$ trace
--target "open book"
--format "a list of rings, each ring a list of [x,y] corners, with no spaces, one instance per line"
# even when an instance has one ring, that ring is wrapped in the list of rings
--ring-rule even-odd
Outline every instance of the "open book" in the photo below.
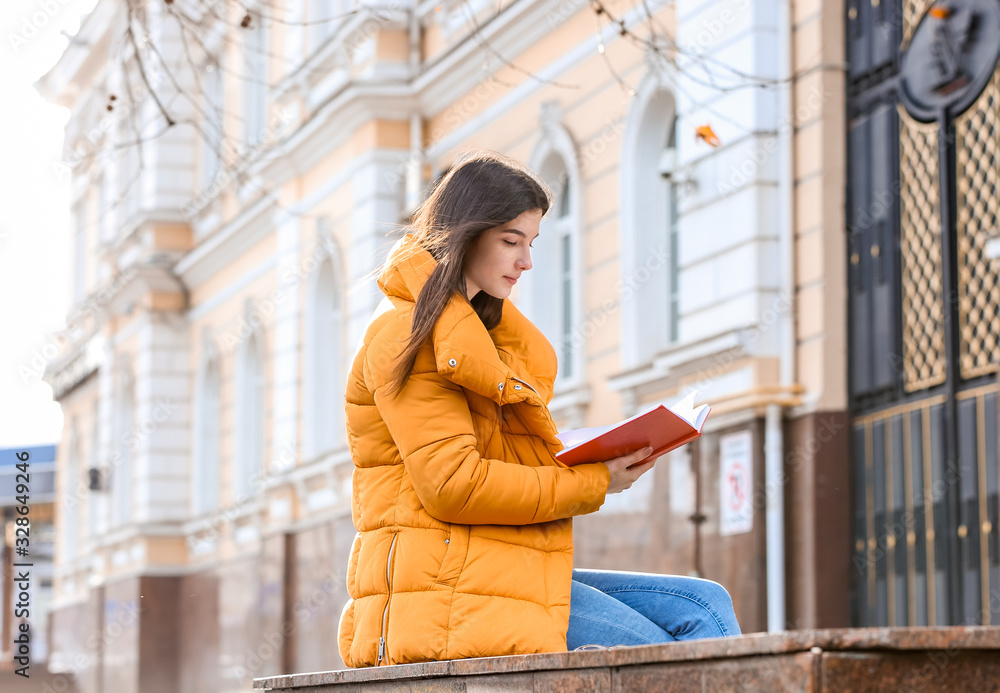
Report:
[[[695,408],[693,403],[698,391],[694,391],[670,408],[660,404],[620,422],[605,426],[576,429],[556,434],[566,447],[556,454],[556,458],[568,466],[590,462],[606,461],[650,446],[654,448],[648,459],[660,456],[701,436],[701,430],[710,411],[709,405],[705,404]]]

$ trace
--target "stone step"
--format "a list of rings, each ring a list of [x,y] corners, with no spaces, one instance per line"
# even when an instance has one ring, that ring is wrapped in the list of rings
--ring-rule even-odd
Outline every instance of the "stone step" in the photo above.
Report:
[[[288,675],[254,679],[254,689],[303,693],[455,693],[495,691],[505,693],[649,693],[653,691],[760,692],[808,691],[817,693],[883,691],[911,692],[960,691],[971,693],[1000,690],[1000,627],[975,626],[809,630],[601,650],[470,659]]]

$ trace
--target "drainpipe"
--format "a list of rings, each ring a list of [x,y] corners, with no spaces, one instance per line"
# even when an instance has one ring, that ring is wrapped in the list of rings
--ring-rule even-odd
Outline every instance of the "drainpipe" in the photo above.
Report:
[[[788,392],[794,382],[795,372],[794,291],[794,263],[792,165],[792,140],[794,123],[792,108],[791,61],[791,0],[778,0],[778,77],[781,81],[777,87],[778,111],[778,198],[776,207],[778,216],[780,289],[779,293],[778,330],[781,392]],[[769,632],[784,631],[786,626],[785,549],[783,441],[783,413],[781,404],[773,403],[766,406],[765,427],[766,550],[767,615]]]

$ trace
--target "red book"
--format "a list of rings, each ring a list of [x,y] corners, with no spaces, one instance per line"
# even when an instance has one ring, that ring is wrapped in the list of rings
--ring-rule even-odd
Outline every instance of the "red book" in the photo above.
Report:
[[[670,407],[660,404],[620,422],[606,426],[575,429],[556,435],[566,447],[555,455],[557,459],[568,466],[584,463],[605,461],[631,453],[650,445],[654,450],[647,459],[658,457],[699,437],[710,410],[707,404],[694,408],[695,391]]]

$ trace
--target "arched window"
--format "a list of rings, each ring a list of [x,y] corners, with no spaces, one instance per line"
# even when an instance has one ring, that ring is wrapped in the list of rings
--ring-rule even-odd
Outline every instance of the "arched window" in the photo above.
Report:
[[[679,281],[676,186],[663,174],[672,169],[675,158],[675,131],[676,109],[674,98],[652,74],[640,86],[638,97],[629,113],[626,125],[621,171],[622,312],[622,346],[623,364],[626,368],[645,364],[679,338]]]
[[[585,341],[581,332],[583,296],[581,281],[581,259],[578,206],[579,187],[574,144],[567,131],[556,121],[557,115],[549,115],[543,125],[543,137],[531,158],[531,166],[545,181],[554,195],[553,204],[543,220],[532,252],[533,270],[523,275],[528,278],[524,288],[527,298],[524,309],[529,318],[541,329],[556,350],[558,358],[556,391],[581,382],[584,376]]]
[[[110,453],[110,475],[112,505],[111,512],[111,526],[116,527],[126,524],[131,520],[133,490],[132,467],[134,455],[133,445],[135,440],[132,430],[135,405],[134,380],[130,366],[126,365],[119,372],[119,380],[115,401],[116,405],[113,440]]]
[[[263,420],[264,390],[262,356],[258,333],[254,333],[245,342],[239,353],[237,367],[236,390],[237,411],[236,413],[234,482],[233,487],[236,495],[249,494],[254,490],[253,478],[261,470],[264,451]]]
[[[324,217],[318,221],[318,247],[324,251],[324,258],[312,278],[306,312],[306,351],[307,372],[311,375],[305,379],[306,410],[305,415],[307,455],[314,457],[332,449],[344,440],[344,416],[345,328],[342,283],[342,266],[338,249],[329,231],[328,220]]]
[[[195,409],[195,430],[193,506],[194,514],[199,515],[210,511],[218,507],[220,431],[219,427],[220,407],[220,380],[217,356],[209,349],[199,373]]]

